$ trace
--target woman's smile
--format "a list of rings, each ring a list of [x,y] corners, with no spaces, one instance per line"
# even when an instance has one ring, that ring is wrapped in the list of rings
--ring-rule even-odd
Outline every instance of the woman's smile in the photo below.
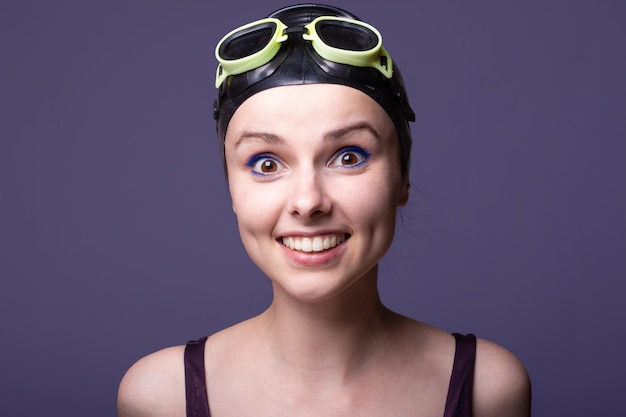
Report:
[[[327,234],[309,235],[305,236],[295,235],[285,236],[278,239],[284,254],[290,263],[299,267],[329,267],[340,259],[350,235],[346,233],[325,233]]]
[[[284,246],[292,250],[306,252],[320,252],[334,248],[344,242],[349,236],[348,234],[341,233],[339,234],[329,234],[305,237],[293,236],[286,236],[281,238],[280,240]]]

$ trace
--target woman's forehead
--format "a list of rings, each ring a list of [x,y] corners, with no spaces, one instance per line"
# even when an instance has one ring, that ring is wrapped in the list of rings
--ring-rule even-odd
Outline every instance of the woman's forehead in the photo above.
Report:
[[[321,129],[337,129],[363,120],[375,126],[382,132],[393,128],[393,123],[383,108],[371,98],[359,90],[342,85],[327,84],[282,86],[264,90],[250,97],[238,108],[229,124],[226,137],[231,136],[242,130],[251,129],[267,129],[274,130],[317,127]]]

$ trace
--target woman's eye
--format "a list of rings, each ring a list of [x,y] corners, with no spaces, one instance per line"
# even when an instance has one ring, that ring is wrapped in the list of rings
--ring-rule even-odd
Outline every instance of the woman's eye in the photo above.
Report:
[[[265,155],[256,155],[249,160],[246,164],[251,169],[253,174],[262,175],[269,175],[277,173],[281,169],[282,165],[275,159],[269,156]]]
[[[368,152],[363,149],[359,147],[349,147],[342,150],[334,156],[329,165],[331,167],[340,167],[351,168],[359,166],[366,162],[371,156]]]

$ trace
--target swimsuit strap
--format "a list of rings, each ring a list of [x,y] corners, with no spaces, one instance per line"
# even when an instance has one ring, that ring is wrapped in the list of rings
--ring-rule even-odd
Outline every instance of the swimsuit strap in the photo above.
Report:
[[[453,366],[444,414],[444,417],[472,417],[472,402],[473,382],[476,347],[476,338],[473,334],[463,335],[456,333],[452,333],[456,341],[456,348]]]
[[[210,417],[206,384],[204,356],[204,349],[207,337],[203,337],[197,340],[189,341],[186,345],[184,355],[185,378],[186,398],[186,413],[187,417]]]

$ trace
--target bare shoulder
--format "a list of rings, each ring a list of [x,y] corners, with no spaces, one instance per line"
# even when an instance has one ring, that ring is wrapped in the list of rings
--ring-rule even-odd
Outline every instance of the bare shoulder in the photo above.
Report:
[[[474,415],[484,417],[526,417],[530,416],[531,390],[530,380],[527,372],[520,360],[512,353],[503,347],[483,339],[478,339],[477,344],[476,362],[474,384]]]
[[[118,390],[117,407],[119,417],[166,416],[185,416],[184,355],[184,346],[177,346],[158,351],[143,358],[130,367],[122,379]]]

